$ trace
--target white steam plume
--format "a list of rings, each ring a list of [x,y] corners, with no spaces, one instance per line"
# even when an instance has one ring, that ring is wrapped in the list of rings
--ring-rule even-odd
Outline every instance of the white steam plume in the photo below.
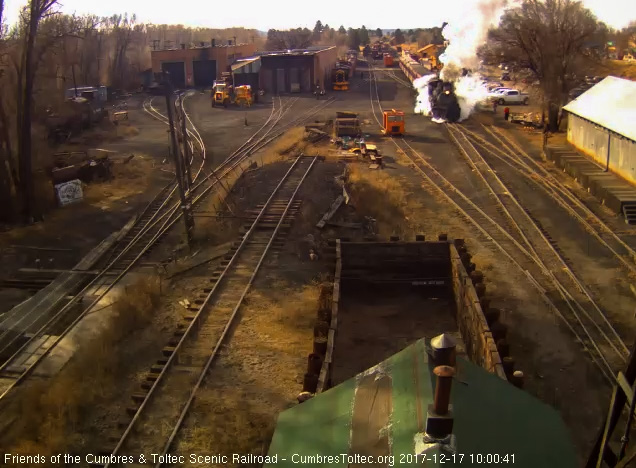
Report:
[[[416,99],[415,114],[420,113],[424,115],[429,115],[432,109],[431,108],[428,95],[428,83],[437,75],[431,74],[419,78],[414,80],[413,84],[414,88],[418,91],[418,95]]]
[[[461,112],[459,121],[462,121],[468,118],[477,105],[487,101],[488,97],[488,90],[478,74],[477,75],[469,76],[460,77],[454,84],[455,90],[455,94],[457,97]]]
[[[478,47],[485,42],[489,28],[497,24],[503,13],[506,5],[506,0],[480,0],[469,15],[465,12],[457,17],[452,19],[443,31],[444,38],[449,41],[449,45],[440,57],[440,61],[445,65],[441,73],[441,78],[450,81],[454,81],[452,77],[446,75],[452,70],[459,70],[463,68],[476,68],[478,64],[476,53]],[[454,66],[447,71],[446,68],[450,65]]]
[[[462,76],[462,68],[473,69],[477,68],[478,62],[476,52],[478,47],[485,42],[489,28],[498,23],[505,9],[506,0],[481,0],[469,15],[465,12],[450,20],[443,33],[449,44],[439,60],[445,65],[440,74],[440,78],[454,83],[455,93],[461,110],[460,121],[466,120],[479,103],[487,101],[488,91],[478,74],[470,76]],[[436,75],[428,75],[416,80],[413,84],[418,91],[415,112],[429,115],[431,111],[427,84]]]

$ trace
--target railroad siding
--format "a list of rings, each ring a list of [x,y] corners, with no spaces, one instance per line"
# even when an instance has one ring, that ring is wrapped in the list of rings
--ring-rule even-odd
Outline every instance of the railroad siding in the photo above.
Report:
[[[569,113],[568,120],[567,138],[570,143],[604,167],[608,165],[608,144],[609,146],[609,169],[619,175],[632,184],[636,184],[636,142],[610,131],[576,115]]]

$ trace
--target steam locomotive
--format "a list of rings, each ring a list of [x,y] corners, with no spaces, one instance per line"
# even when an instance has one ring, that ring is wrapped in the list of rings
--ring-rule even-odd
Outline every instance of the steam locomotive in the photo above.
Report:
[[[444,120],[452,123],[456,122],[460,119],[461,109],[456,95],[455,94],[453,83],[436,78],[429,81],[428,86],[429,101],[433,119],[440,120]]]

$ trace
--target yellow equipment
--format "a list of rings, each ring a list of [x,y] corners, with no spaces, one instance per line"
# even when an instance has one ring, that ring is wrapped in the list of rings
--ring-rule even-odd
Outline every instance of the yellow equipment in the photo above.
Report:
[[[235,93],[234,102],[239,105],[249,107],[252,105],[253,99],[250,85],[242,85],[235,88]]]
[[[376,145],[371,144],[367,144],[364,140],[357,140],[357,145],[349,150],[350,153],[352,153],[363,156],[363,158],[368,158],[372,163],[376,164],[380,167],[384,166],[383,165],[383,159]]]
[[[348,70],[344,69],[337,69],[333,71],[333,90],[349,90],[348,74]]]
[[[223,83],[217,83],[212,90],[212,107],[223,106],[227,108],[229,104],[236,104],[243,107],[243,106],[250,107],[253,102],[253,97],[250,85],[242,85],[235,88]]]
[[[350,149],[349,150],[350,153],[359,154],[365,156],[371,155],[378,156],[379,152],[376,145],[368,144],[362,140],[358,141],[357,146]]]
[[[229,87],[227,84],[217,83],[213,89],[212,94],[212,107],[221,106],[227,107],[231,100]]]

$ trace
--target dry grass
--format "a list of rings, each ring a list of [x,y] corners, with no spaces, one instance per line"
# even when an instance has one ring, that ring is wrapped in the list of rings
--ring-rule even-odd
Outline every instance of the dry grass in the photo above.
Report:
[[[206,243],[216,244],[228,241],[233,236],[235,230],[239,224],[238,220],[231,218],[200,217],[196,220],[195,239],[198,241],[205,241]],[[235,208],[232,202],[230,192],[239,181],[241,174],[237,171],[233,171],[222,179],[222,185],[217,184],[217,187],[205,202],[205,211],[215,214],[220,214],[224,213],[230,215]]]
[[[119,123],[116,127],[116,134],[117,138],[128,138],[133,137],[139,135],[140,132],[138,128],[125,123],[123,124]]]
[[[293,151],[296,147],[303,139],[305,132],[303,127],[294,127],[286,132],[275,141],[271,148],[271,152],[279,155],[283,155],[288,154]]]
[[[302,377],[306,370],[306,356],[312,352],[312,332],[320,290],[320,283],[316,282],[299,288],[280,280],[270,280],[266,289],[260,288],[249,295],[240,323],[227,349],[220,358],[204,387],[198,395],[185,434],[177,449],[178,453],[239,454],[262,454],[266,449],[279,413],[295,403],[295,398],[302,389]],[[208,466],[236,466],[232,463],[225,464],[219,463]]]
[[[112,171],[113,178],[111,180],[102,182],[94,182],[83,186],[84,194],[84,199],[89,203],[102,209],[108,209],[113,202],[126,199],[133,196],[144,192],[147,188],[153,173],[154,164],[151,157],[141,154],[136,154],[129,162],[125,163],[118,161],[113,164]]]
[[[302,153],[309,156],[320,155],[318,154],[324,153],[324,148],[319,145],[315,145],[304,139],[307,135],[303,127],[294,127],[285,133],[275,141],[270,151],[273,155],[284,156],[296,156]]]
[[[406,190],[404,181],[391,176],[387,172],[378,170],[372,171],[358,165],[350,165],[348,184],[353,205],[360,214],[373,217],[377,222],[380,229],[380,234],[395,235],[402,235],[413,230],[409,226],[407,214],[413,210],[409,198],[410,193]]]
[[[8,432],[4,434],[0,443],[5,453],[17,453],[22,455],[35,454],[47,455],[68,452],[75,447],[81,446],[84,440],[80,427],[91,426],[91,421],[86,420],[89,410],[112,392],[118,379],[124,357],[120,341],[140,331],[150,323],[153,314],[159,304],[159,283],[157,278],[148,278],[126,288],[114,307],[114,313],[109,323],[100,335],[80,344],[79,349],[69,363],[58,375],[47,381],[40,381],[29,383],[3,415],[8,418],[16,417]]]

